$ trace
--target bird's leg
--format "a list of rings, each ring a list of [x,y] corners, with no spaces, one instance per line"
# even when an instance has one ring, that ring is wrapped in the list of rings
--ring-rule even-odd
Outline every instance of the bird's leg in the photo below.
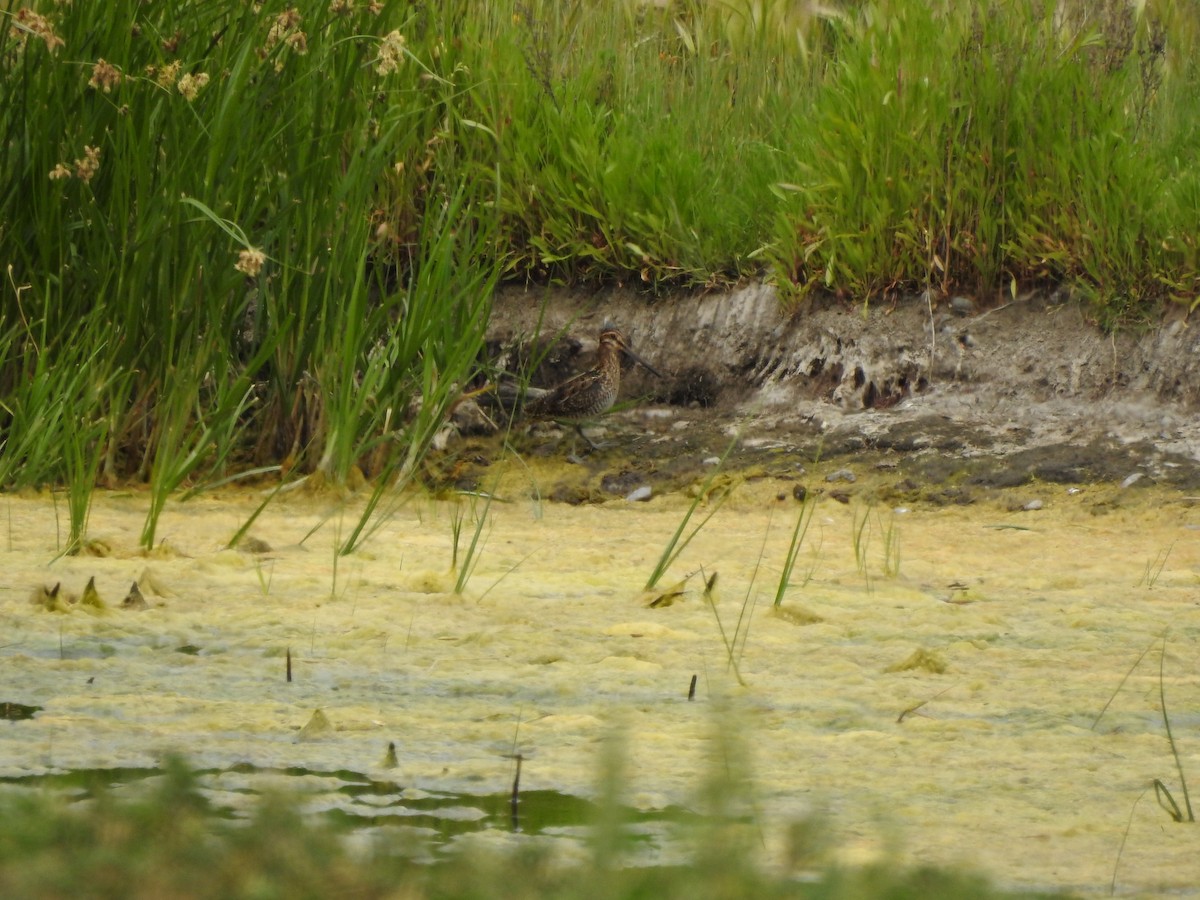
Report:
[[[583,464],[583,460],[576,452],[576,440],[574,436],[572,436],[572,443],[570,451],[566,456],[566,461],[572,464],[581,465]]]
[[[578,421],[575,425],[576,432],[586,442],[593,451],[599,451],[604,449],[610,445],[606,442],[595,442],[583,431],[584,423]]]
[[[588,452],[601,451],[610,445],[606,442],[597,442],[592,440],[583,430],[585,422],[571,422],[574,430],[570,452],[566,456],[567,461],[573,464],[582,464],[583,458],[576,453],[577,443],[577,437],[582,438],[589,448]]]

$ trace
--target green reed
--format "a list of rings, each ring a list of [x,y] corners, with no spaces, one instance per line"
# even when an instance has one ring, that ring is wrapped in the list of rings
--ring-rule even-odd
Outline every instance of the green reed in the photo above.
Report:
[[[1159,668],[1158,673],[1159,701],[1165,732],[1179,778],[1185,808],[1180,809],[1167,786],[1159,779],[1154,779],[1152,783],[1158,802],[1172,817],[1175,822],[1194,822],[1195,818],[1191,803],[1186,779],[1167,708],[1165,690],[1165,660],[1168,632],[1164,631],[1161,636],[1156,636],[1141,652],[1122,678],[1090,726],[1093,732],[1122,689],[1149,652],[1157,645],[1159,650]]]
[[[739,432],[730,442],[717,463],[696,490],[693,499],[663,549],[642,591],[652,591],[671,565],[699,532],[716,513],[731,493],[732,487],[718,487],[714,484],[726,461],[737,445],[741,436]],[[702,503],[711,504],[705,516],[685,535],[689,523]]]
[[[1153,588],[1160,578],[1174,546],[1174,542],[1164,549],[1157,552],[1154,558],[1146,562],[1142,576],[1137,583],[1137,586],[1145,585],[1149,589]]]
[[[808,530],[815,507],[815,502],[807,497],[802,502],[796,518],[796,522],[791,534],[774,597],[773,606],[777,608],[781,606],[791,579],[798,554]]]
[[[230,467],[264,471],[267,462],[343,484],[395,457],[410,470],[424,452],[480,350],[494,265],[487,252],[495,213],[479,205],[496,186],[491,176],[464,181],[450,164],[458,155],[459,99],[474,77],[458,61],[449,35],[462,10],[447,8],[436,14],[393,1],[370,10],[363,4],[149,5],[119,0],[114,5],[55,5],[32,28],[5,14],[0,33],[0,164],[9,175],[0,188],[0,257],[9,267],[1,334],[0,417],[5,430],[0,485],[63,481],[66,448],[55,418],[22,416],[22,410],[66,392],[84,334],[93,338],[89,383],[101,384],[108,373],[127,373],[118,388],[97,391],[88,419],[106,425],[99,456],[104,480],[146,479],[152,490],[143,543],[152,543],[166,497],[181,488],[227,478]]]
[[[867,579],[869,587],[868,558],[868,553],[873,533],[870,522],[871,506],[867,505],[856,509],[853,514],[851,526],[851,542],[854,553],[857,571]]]
[[[765,59],[752,63],[748,52],[709,51],[721,38],[717,4],[690,4],[678,9],[635,3],[593,4],[534,1],[498,4],[495,30],[488,34],[487,68],[496,75],[476,88],[479,113],[496,137],[507,180],[515,187],[500,198],[501,228],[509,243],[506,266],[511,272],[572,279],[618,277],[634,271],[644,283],[699,282],[757,272],[770,222],[770,186],[783,171],[774,121],[784,121],[789,87],[798,80],[794,70]]]
[[[474,571],[487,540],[484,531],[486,525],[489,535],[492,523],[489,518],[489,512],[494,495],[491,491],[483,495],[482,509],[478,505],[480,494],[472,494],[469,501],[470,515],[474,522],[474,529],[459,561],[459,541],[465,513],[459,505],[452,514],[452,525],[454,541],[452,567],[456,576],[454,593],[462,595]]]
[[[1145,7],[1089,7],[1015,0],[1002,4],[865,4],[858,13],[829,20],[834,61],[827,86],[799,108],[812,138],[797,154],[775,245],[781,272],[802,291],[825,285],[868,297],[906,286],[997,291],[1027,281],[1073,282],[1100,302],[1110,324],[1153,298],[1179,297],[1196,286],[1195,209],[1178,201],[1195,193],[1194,166],[1181,166],[1200,149],[1181,109],[1194,101],[1195,65],[1177,59],[1170,67],[1163,38],[1172,22],[1152,17]],[[1151,126],[1159,137],[1145,139]]]
[[[69,525],[68,541],[61,549],[66,555],[78,552],[84,542],[92,497],[105,451],[109,421],[103,416],[101,399],[109,390],[118,390],[129,379],[121,373],[108,372],[101,364],[106,347],[104,333],[95,327],[77,331],[69,342],[51,342],[45,331],[45,322],[21,321],[28,355],[18,362],[9,355],[17,352],[16,330],[9,331],[0,342],[0,356],[21,374],[0,407],[9,420],[0,457],[0,487],[65,483]]]
[[[63,475],[66,485],[70,529],[66,553],[78,553],[84,545],[92,501],[108,438],[108,420],[99,413],[101,406],[97,399],[106,386],[102,384],[89,384],[81,397],[68,395],[64,399],[73,407],[62,436],[62,453]],[[95,370],[85,361],[82,371],[94,376]]]
[[[869,591],[872,584],[869,568],[869,551],[876,532],[882,540],[881,557],[881,571],[885,578],[893,578],[899,576],[901,563],[900,531],[893,512],[885,524],[881,513],[875,510],[873,504],[868,503],[854,511],[851,526],[851,543],[854,553],[857,570],[864,578]]]

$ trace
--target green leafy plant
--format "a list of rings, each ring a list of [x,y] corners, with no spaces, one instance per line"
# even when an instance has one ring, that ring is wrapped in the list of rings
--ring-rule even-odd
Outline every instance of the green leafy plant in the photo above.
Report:
[[[161,770],[144,770],[145,787],[130,796],[105,791],[85,775],[60,774],[87,802],[66,803],[51,791],[6,791],[0,798],[0,893],[34,899],[82,895],[105,898],[163,896],[186,898],[273,896],[336,896],[379,897],[406,894],[457,897],[494,897],[497,885],[520,885],[524,895],[570,899],[594,896],[596,884],[613,897],[746,897],[853,900],[868,897],[970,897],[982,900],[1014,896],[994,889],[979,875],[926,867],[911,870],[889,859],[864,867],[817,865],[802,879],[760,864],[763,830],[750,776],[747,745],[726,714],[712,723],[708,758],[692,804],[700,813],[686,815],[677,847],[682,859],[676,864],[631,864],[644,856],[645,836],[640,814],[621,801],[629,789],[626,753],[610,739],[599,767],[600,804],[575,803],[580,849],[566,862],[539,838],[540,829],[560,830],[561,811],[548,823],[532,822],[528,841],[515,834],[516,848],[489,849],[481,845],[444,857],[427,835],[354,834],[343,817],[303,809],[303,792],[278,788],[232,817],[203,790],[202,776],[177,757],[168,757]],[[791,853],[819,858],[818,821],[793,829]],[[482,823],[494,828],[507,815],[486,815]],[[390,782],[362,777],[363,785],[387,786]],[[139,778],[138,770],[122,770],[127,780]],[[495,806],[509,809],[507,794]],[[336,775],[356,779],[354,772],[341,771]]]

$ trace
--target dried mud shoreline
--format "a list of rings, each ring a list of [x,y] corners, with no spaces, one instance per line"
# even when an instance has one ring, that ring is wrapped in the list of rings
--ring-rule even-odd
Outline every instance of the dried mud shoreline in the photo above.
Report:
[[[769,285],[750,285],[731,291],[663,300],[616,288],[586,295],[561,289],[506,289],[495,300],[488,346],[501,367],[515,368],[532,353],[545,356],[532,382],[547,385],[589,364],[601,323],[610,319],[629,333],[635,345],[665,376],[659,380],[636,368],[627,371],[621,397],[632,402],[602,422],[604,448],[567,465],[573,435],[550,426],[517,427],[512,442],[527,463],[550,471],[550,500],[597,502],[623,497],[642,485],[659,494],[691,485],[739,437],[724,469],[748,478],[769,477],[846,497],[861,496],[892,502],[970,503],[998,488],[1013,488],[1013,504],[1036,503],[1057,486],[1110,483],[1132,489],[1158,484],[1200,494],[1200,331],[1179,314],[1139,333],[1102,334],[1079,303],[1054,295],[934,303],[915,298],[887,307],[819,301],[787,316]],[[467,431],[440,473],[460,486],[478,486],[502,451],[502,438]]]

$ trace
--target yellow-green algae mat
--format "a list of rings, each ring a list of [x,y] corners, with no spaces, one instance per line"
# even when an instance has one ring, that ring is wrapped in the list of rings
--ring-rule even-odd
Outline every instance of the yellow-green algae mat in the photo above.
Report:
[[[334,556],[361,506],[328,496],[289,495],[268,506],[244,551],[223,548],[262,499],[254,493],[211,495],[168,507],[159,526],[162,544],[147,556],[135,550],[147,500],[137,493],[97,495],[89,532],[106,555],[54,559],[63,526],[49,497],[4,497],[1,701],[41,709],[0,728],[0,776],[153,765],[174,750],[208,771],[382,772],[411,791],[499,793],[508,789],[514,749],[523,756],[526,786],[585,796],[593,791],[602,739],[620,729],[629,748],[627,802],[645,810],[692,804],[712,758],[714,728],[737,728],[753,780],[753,799],[768,861],[784,861],[789,823],[819,814],[838,859],[854,862],[896,851],[898,862],[969,865],[1006,884],[1106,893],[1115,870],[1119,892],[1196,894],[1200,879],[1196,829],[1172,822],[1148,789],[1156,778],[1183,797],[1159,709],[1162,688],[1185,774],[1200,778],[1200,689],[1195,662],[1200,644],[1200,509],[1183,495],[1147,489],[1037,487],[1041,509],[1013,512],[1011,496],[968,507],[897,510],[819,498],[780,611],[771,605],[799,505],[769,479],[735,489],[662,580],[682,586],[670,604],[648,607],[642,587],[691,501],[683,494],[578,507],[536,502],[515,490],[489,505],[463,595],[453,594],[453,524],[459,522],[459,561],[484,507],[480,499],[437,500],[415,493],[359,552]],[[45,603],[49,591],[80,598],[91,581],[100,602]],[[136,580],[146,608],[123,606]],[[706,597],[704,581],[716,571],[720,585]],[[1160,684],[1159,639],[1167,637]]]

